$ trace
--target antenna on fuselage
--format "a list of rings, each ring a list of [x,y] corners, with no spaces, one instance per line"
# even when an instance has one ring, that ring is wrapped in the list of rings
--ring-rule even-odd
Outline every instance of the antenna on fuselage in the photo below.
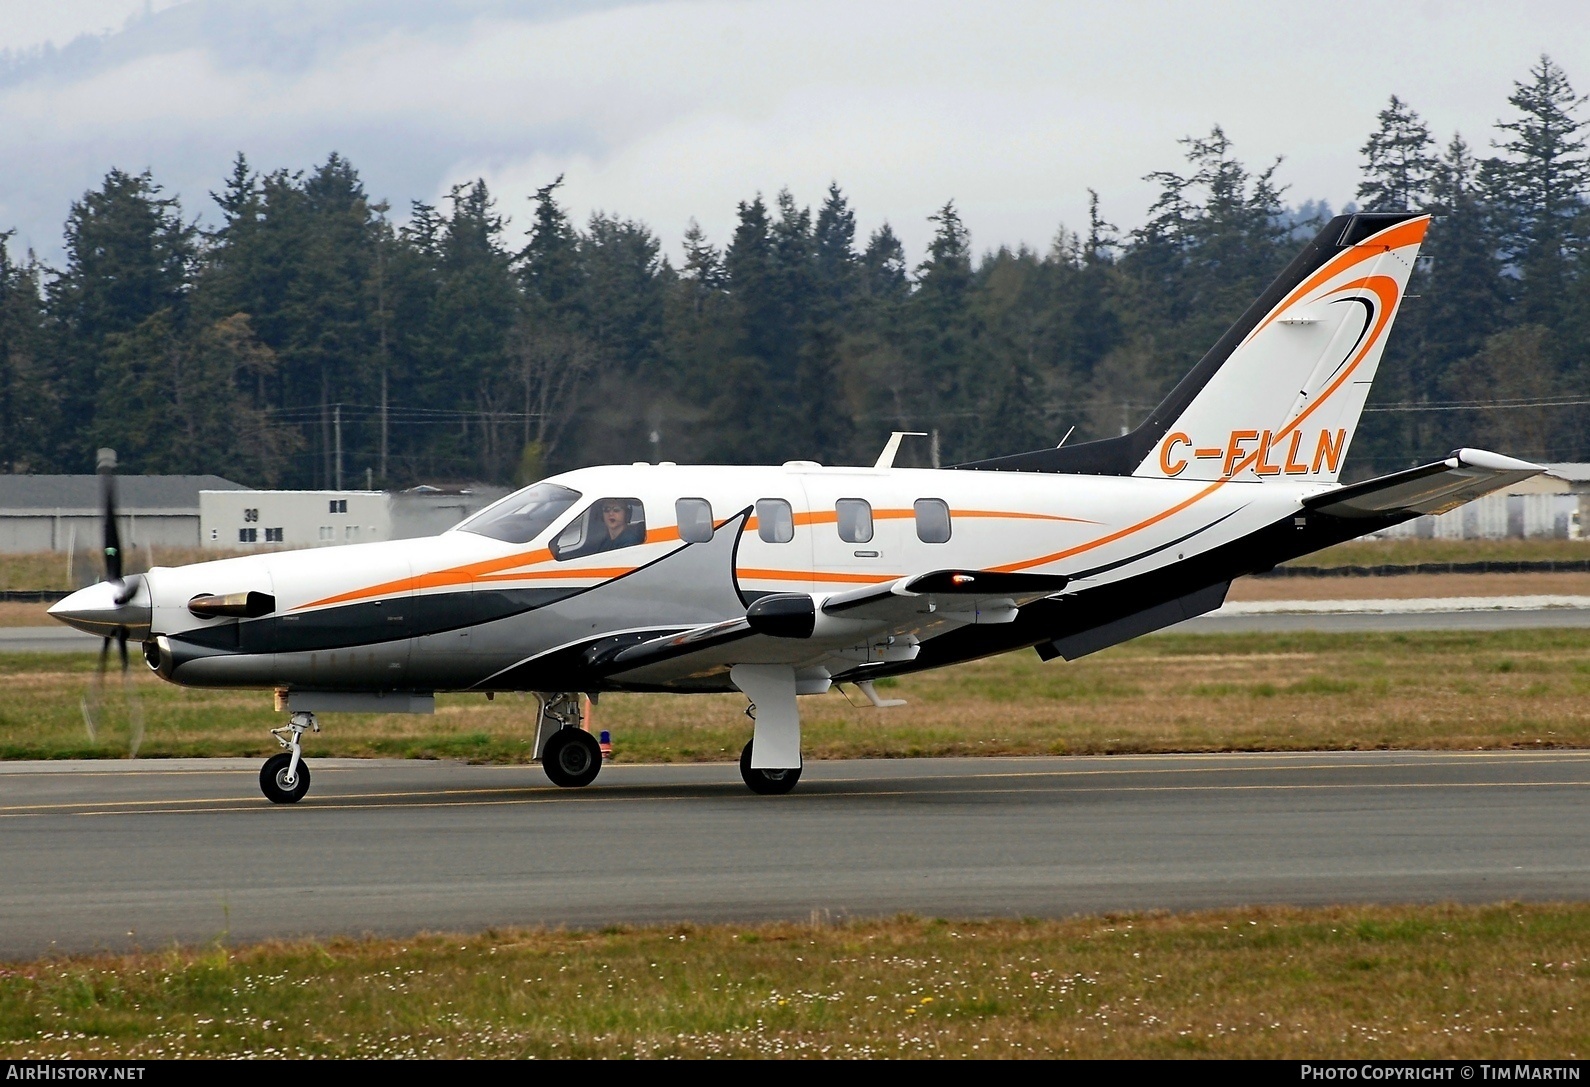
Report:
[[[885,469],[893,467],[903,437],[910,436],[927,436],[925,432],[901,432],[897,431],[892,433],[874,465],[874,469]]]
[[[1055,448],[1063,447],[1070,436],[1074,433],[1076,426],[1072,425],[1067,431]]]

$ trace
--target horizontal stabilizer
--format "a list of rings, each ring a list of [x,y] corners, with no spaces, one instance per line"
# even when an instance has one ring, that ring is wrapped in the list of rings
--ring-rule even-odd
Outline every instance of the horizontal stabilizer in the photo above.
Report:
[[[1429,515],[1442,514],[1484,495],[1546,471],[1542,466],[1481,450],[1459,449],[1443,460],[1352,485],[1337,488],[1304,500],[1305,507],[1322,514],[1345,518],[1376,518],[1395,513]]]

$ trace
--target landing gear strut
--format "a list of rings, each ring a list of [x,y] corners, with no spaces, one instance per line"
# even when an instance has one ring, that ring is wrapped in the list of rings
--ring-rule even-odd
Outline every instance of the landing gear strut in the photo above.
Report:
[[[296,803],[307,794],[310,784],[310,771],[302,757],[301,738],[305,731],[320,732],[320,727],[313,713],[305,711],[292,713],[288,726],[271,730],[277,741],[286,751],[265,761],[260,774],[261,789],[267,799],[276,804]]]
[[[796,699],[799,688],[795,670],[790,666],[736,665],[730,671],[731,680],[747,697],[750,703],[747,713],[756,723],[752,740],[745,745],[740,758],[741,778],[754,793],[765,795],[781,795],[793,790],[800,777],[803,763],[800,750],[800,725]]]

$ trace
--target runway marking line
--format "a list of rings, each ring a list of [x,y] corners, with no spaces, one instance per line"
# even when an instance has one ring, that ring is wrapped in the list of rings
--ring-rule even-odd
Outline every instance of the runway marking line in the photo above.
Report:
[[[903,777],[859,778],[850,781],[913,782],[968,778],[976,780],[1093,777],[1127,774],[1145,775],[1273,772],[1328,770],[1399,769],[1436,765],[1447,760],[1480,758],[1503,759],[1517,765],[1563,762],[1590,762],[1590,752],[1571,751],[1515,753],[1503,751],[1441,752],[1436,759],[1407,758],[1420,752],[1396,753],[1386,761],[1318,762],[1297,763],[1299,758],[1318,758],[1314,753],[1194,753],[1184,756],[1120,756],[1136,760],[1173,758],[1222,759],[1230,758],[1279,759],[1287,765],[1208,765],[1204,766],[1132,767],[1095,765],[1084,769],[978,772],[968,774],[920,774]],[[500,790],[511,786],[501,785],[451,789],[347,794],[346,799],[462,795]],[[0,816],[13,811],[31,812],[56,809],[117,808],[128,801],[67,802],[57,804],[0,806]],[[144,803],[190,804],[225,803],[238,797],[214,797],[206,798],[178,798]],[[253,770],[182,770],[170,774],[210,773],[254,775]],[[316,767],[316,772],[350,772],[357,767]],[[75,773],[98,774],[106,771],[67,771],[50,777],[53,781]],[[480,768],[526,772],[524,766]],[[636,764],[647,767],[718,764]],[[525,786],[548,791],[548,786]],[[703,781],[701,785],[721,784]],[[1116,758],[1111,756],[1083,758]]]
[[[1590,788],[1588,781],[1531,782],[1441,782],[1242,784],[1223,785],[1089,786],[1079,791],[1087,794],[1118,793],[1250,792],[1427,789]],[[350,803],[335,799],[303,805],[302,810],[313,811],[505,806],[554,803],[575,804],[641,802],[681,802],[705,798],[679,795],[630,796],[599,795],[567,796],[540,790],[535,795],[519,797],[443,800],[391,803]],[[192,814],[275,811],[279,808],[240,798],[211,798],[172,802],[166,807],[122,807],[109,810],[81,810],[84,805],[55,805],[51,810],[16,808],[0,813],[0,818],[34,818],[57,814],[81,817],[129,815]],[[815,800],[819,798],[862,799],[889,797],[971,796],[1007,794],[1009,790],[987,789],[927,790],[872,790],[847,789],[799,794],[791,800]],[[357,795],[346,799],[357,801],[401,797],[406,798],[416,794],[393,793]],[[448,793],[419,795],[445,795],[469,792],[459,789]]]
[[[1371,769],[1400,769],[1437,764],[1452,757],[1479,757],[1504,758],[1516,765],[1537,765],[1543,763],[1590,761],[1590,753],[1571,752],[1516,755],[1505,752],[1453,752],[1435,760],[1417,760],[1385,762],[1313,762],[1300,765],[1290,759],[1287,766],[1238,765],[1146,768],[1106,767],[1044,771],[1009,771],[968,775],[974,780],[1001,780],[1098,777],[1126,774],[1149,775],[1239,772]],[[130,807],[128,800],[0,806],[0,818],[18,815],[37,815],[57,811],[73,814],[112,814],[226,810],[256,810],[258,801],[230,796],[146,801],[142,803],[168,805],[162,808]],[[1386,785],[1281,784],[1257,786],[1110,786],[1089,791],[1142,791],[1310,788],[1354,788],[1466,786],[1500,787],[1510,784],[1587,784],[1583,783],[1390,783]],[[492,786],[472,788],[356,793],[308,805],[320,809],[337,802],[341,808],[356,807],[340,801],[349,801],[477,795],[500,791],[509,786]],[[936,774],[881,778],[861,779],[888,783],[948,780],[966,775]],[[545,802],[564,794],[546,786],[526,786],[537,791],[537,796],[508,798],[505,803]],[[618,797],[607,794],[564,797],[567,802],[581,802],[660,799],[685,799],[664,797]],[[880,792],[872,790],[857,796],[904,795],[905,789]],[[248,804],[235,809],[194,806]],[[955,793],[986,794],[997,790],[961,790]],[[1221,757],[1224,753],[1207,753],[1207,757]],[[702,786],[717,786],[716,782],[702,782]],[[831,791],[822,795],[851,795]],[[207,771],[177,771],[173,773],[199,773]],[[242,771],[214,771],[220,773],[238,773]],[[425,806],[418,802],[406,806]]]

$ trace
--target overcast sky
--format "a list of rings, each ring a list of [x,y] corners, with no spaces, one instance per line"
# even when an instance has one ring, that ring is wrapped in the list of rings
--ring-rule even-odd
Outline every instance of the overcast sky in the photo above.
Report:
[[[563,200],[579,219],[599,208],[647,221],[672,253],[692,215],[720,245],[732,229],[737,201],[789,186],[802,203],[817,203],[831,179],[850,195],[864,234],[888,219],[917,260],[931,229],[925,218],[948,198],[958,202],[979,251],[1002,244],[1046,246],[1059,225],[1085,226],[1088,187],[1099,190],[1105,216],[1128,230],[1140,222],[1154,192],[1142,175],[1181,166],[1179,138],[1222,124],[1242,159],[1258,167],[1279,155],[1288,201],[1352,199],[1364,141],[1391,93],[1410,101],[1444,142],[1457,130],[1485,153],[1512,88],[1543,51],[1554,56],[1580,91],[1590,91],[1590,5],[1581,0],[1378,3],[1183,2],[728,2],[576,3],[551,0],[0,0],[0,212],[0,225],[56,263],[68,207],[112,167],[152,171],[190,214],[214,221],[210,199],[240,149],[258,169],[307,168],[340,150],[401,219],[411,200],[438,201],[452,184],[484,175],[517,233],[529,220],[526,195],[563,172]]]

